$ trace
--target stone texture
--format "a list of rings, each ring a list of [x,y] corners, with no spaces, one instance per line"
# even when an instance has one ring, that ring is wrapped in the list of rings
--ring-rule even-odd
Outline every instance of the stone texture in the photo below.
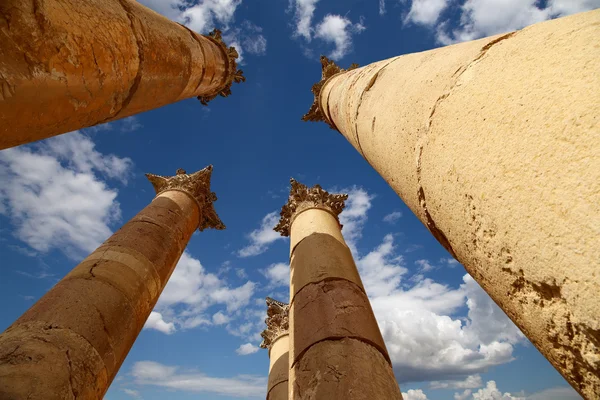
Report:
[[[600,31],[600,9],[531,26],[518,32],[386,60],[334,76],[324,84],[320,99],[324,114],[375,168],[448,251],[453,254],[578,392],[593,399],[600,390],[600,276],[597,271],[600,254],[600,160],[598,149],[600,141],[600,48],[596,44]]]
[[[165,105],[186,98],[197,96],[208,99],[220,93],[226,95],[233,80],[241,80],[236,67],[233,53],[217,40],[197,34],[174,22],[131,0],[3,0],[0,4],[0,118],[0,149],[6,148],[124,117]]]
[[[290,382],[293,386],[291,400],[359,400],[388,399],[402,399],[398,384],[395,379],[391,366],[379,351],[369,344],[353,339],[346,338],[341,340],[329,340],[318,343],[310,348],[297,364],[293,368],[290,375]]]
[[[313,208],[314,209],[307,209],[295,216],[290,231],[290,256],[294,251],[295,247],[308,236],[317,233],[327,234],[337,239],[339,243],[345,246],[346,244],[340,230],[340,225],[336,217],[326,210]]]
[[[337,238],[328,234],[314,233],[304,238],[297,246],[290,260],[291,277],[290,290],[290,299],[294,299],[296,295],[302,288],[311,283],[316,283],[326,279],[336,278],[345,279],[355,284],[364,291],[364,288],[353,259],[350,249]]]
[[[305,286],[295,297],[291,307],[291,315],[290,328],[292,332],[292,344],[290,348],[290,362],[294,365],[302,358],[304,353],[312,346],[321,341],[329,339],[337,339],[345,337],[356,338],[369,343],[376,348],[389,360],[387,350],[366,294],[355,284],[343,279],[336,279],[323,281]]]
[[[0,400],[60,400],[69,399],[94,400],[102,398],[109,381],[106,368],[101,357],[87,340],[68,329],[38,322],[12,326],[0,336]]]
[[[17,320],[0,338],[0,398],[11,400],[24,399],[37,400],[73,398],[78,399],[98,399],[102,397],[115,376],[148,317],[192,234],[202,223],[205,209],[213,213],[212,203],[217,197],[201,197],[210,192],[208,187],[199,192],[185,194],[175,186],[176,193],[162,192],[143,210],[75,268]],[[210,169],[204,169],[204,174],[188,176],[203,177],[202,184],[208,186],[210,182],[205,174],[210,174]],[[176,180],[187,179],[179,173]],[[193,196],[202,193],[200,200]]]
[[[285,381],[273,387],[267,394],[267,400],[287,400],[289,399],[288,388],[288,381]]]
[[[277,358],[269,372],[268,383],[268,387],[267,391],[269,392],[277,385],[284,382],[288,382],[289,372],[289,352],[287,351],[283,353]],[[286,395],[287,398],[287,392]]]

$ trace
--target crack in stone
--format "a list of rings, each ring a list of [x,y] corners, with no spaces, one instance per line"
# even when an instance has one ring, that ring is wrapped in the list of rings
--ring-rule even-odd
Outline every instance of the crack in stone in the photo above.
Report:
[[[66,350],[66,355],[68,363],[69,371],[69,385],[73,399],[77,399],[77,393],[74,387],[73,376],[73,371],[71,358],[69,352],[69,350]]]
[[[440,244],[455,258],[457,258],[456,254],[444,232],[437,226],[430,213],[427,207],[427,203],[422,181],[422,158],[424,146],[432,127],[433,119],[439,105],[450,96],[452,92],[457,85],[460,78],[470,67],[481,59],[493,46],[502,41],[514,36],[518,32],[513,32],[502,36],[490,42],[483,47],[477,57],[466,65],[465,68],[461,67],[453,74],[454,80],[447,92],[441,95],[435,102],[429,117],[426,132],[421,137],[417,143],[416,149],[417,157],[417,165],[416,169],[418,188],[417,196],[425,217],[427,227]]]

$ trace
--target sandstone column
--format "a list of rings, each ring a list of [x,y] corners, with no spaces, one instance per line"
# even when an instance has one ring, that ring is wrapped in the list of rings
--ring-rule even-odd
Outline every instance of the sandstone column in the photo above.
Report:
[[[5,400],[18,400],[101,399],[112,381],[159,297],[195,229],[215,228],[225,229],[212,206],[217,197],[210,190],[211,166],[191,175],[179,169],[176,176],[170,178],[147,174],[157,193],[156,198],[65,277],[14,323],[0,337],[0,399]]]
[[[275,230],[286,236],[290,236],[290,266],[291,270],[290,287],[290,399],[296,400],[311,399],[345,400],[364,399],[402,399],[400,390],[392,370],[391,362],[351,253],[342,236],[338,216],[344,208],[347,195],[329,194],[318,185],[308,188],[292,179],[289,200],[281,212],[281,219]]]
[[[266,400],[288,400],[289,355],[289,305],[268,297],[266,298],[268,318],[265,321],[267,328],[261,334],[263,341],[259,347],[269,349],[269,356],[270,360],[268,384]]]
[[[304,120],[323,120],[340,132],[360,153],[377,170],[445,248],[462,263],[469,272],[578,392],[590,400],[600,392],[600,207],[600,48],[597,44],[600,33],[600,9],[531,26],[520,31],[414,54],[404,55],[346,71],[323,59],[323,80],[312,88],[317,100]]]
[[[226,48],[218,30],[207,36],[198,35],[184,26],[169,20],[133,0],[1,0],[0,5],[0,149],[14,146],[125,117],[184,99],[197,96],[203,104],[218,95],[228,96],[233,81],[237,82],[245,80],[234,62],[238,55],[234,47]]]

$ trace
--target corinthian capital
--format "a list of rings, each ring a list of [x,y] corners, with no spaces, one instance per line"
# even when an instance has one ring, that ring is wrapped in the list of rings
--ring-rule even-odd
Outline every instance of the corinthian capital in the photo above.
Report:
[[[197,204],[201,215],[198,229],[201,231],[207,228],[212,228],[222,230],[226,228],[218,216],[214,208],[213,204],[217,199],[216,193],[210,191],[210,183],[213,166],[210,165],[205,168],[192,174],[188,174],[182,169],[178,169],[175,176],[167,177],[151,174],[145,174],[152,184],[156,192],[157,196],[167,191],[179,191],[188,194]]]
[[[268,297],[266,298],[267,308],[267,317],[265,320],[267,327],[261,334],[263,340],[259,347],[263,348],[270,349],[275,340],[281,336],[288,334],[289,326],[289,305]]]
[[[280,214],[281,218],[274,230],[278,232],[283,236],[289,236],[291,225],[295,216],[306,209],[313,208],[317,208],[322,209],[332,214],[337,219],[339,215],[345,207],[345,201],[349,196],[346,194],[331,194],[323,189],[318,184],[311,188],[309,188],[293,179],[290,180],[291,188],[287,204],[284,205]]]

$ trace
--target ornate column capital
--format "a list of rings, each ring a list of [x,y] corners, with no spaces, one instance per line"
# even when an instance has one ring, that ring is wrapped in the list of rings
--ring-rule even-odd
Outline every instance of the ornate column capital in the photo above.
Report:
[[[284,205],[280,214],[281,218],[274,230],[284,236],[289,236],[292,223],[295,216],[306,209],[315,208],[322,209],[332,214],[339,221],[338,217],[344,208],[348,195],[346,194],[331,194],[323,189],[318,184],[311,188],[309,188],[293,179],[290,180],[291,188],[287,204]]]
[[[313,85],[311,90],[314,95],[314,101],[309,111],[302,118],[303,121],[311,121],[315,122],[324,121],[333,129],[338,129],[325,117],[320,104],[320,93],[327,80],[335,75],[358,68],[360,66],[353,62],[348,69],[342,69],[333,61],[324,56],[320,56],[320,60],[322,67],[322,76],[321,80]]]
[[[146,176],[152,184],[156,192],[156,196],[168,191],[179,191],[187,194],[195,201],[198,206],[200,213],[200,222],[198,228],[201,231],[207,228],[222,230],[226,228],[218,216],[214,208],[213,203],[218,199],[215,193],[210,191],[210,183],[213,166],[210,165],[205,168],[192,174],[188,174],[182,169],[178,169],[175,176],[167,177],[147,173]]]
[[[289,333],[289,304],[283,303],[268,297],[266,298],[267,310],[267,318],[264,320],[267,327],[261,334],[263,340],[259,347],[271,350],[272,345],[276,340],[278,338]]]
[[[222,39],[222,32],[218,29],[213,29],[206,37],[219,46],[224,55],[228,60],[228,66],[225,83],[223,87],[213,94],[197,97],[201,104],[207,106],[208,102],[220,95],[223,97],[228,97],[231,93],[231,87],[234,81],[236,83],[245,82],[246,78],[242,75],[244,71],[237,69],[236,59],[240,57],[237,51],[234,47],[228,47]]]

